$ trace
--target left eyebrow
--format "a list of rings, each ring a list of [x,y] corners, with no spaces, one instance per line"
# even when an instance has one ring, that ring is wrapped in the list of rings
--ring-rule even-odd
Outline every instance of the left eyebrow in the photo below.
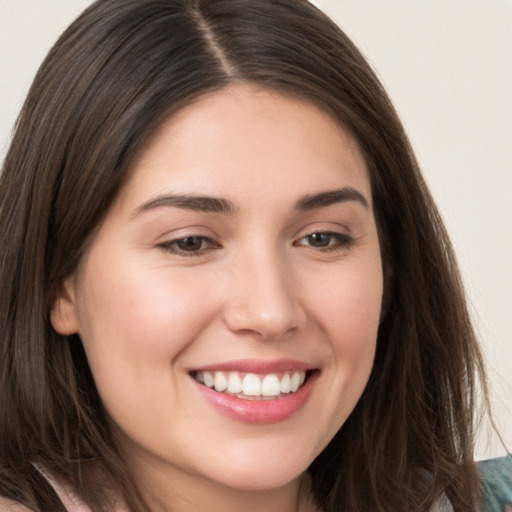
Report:
[[[342,189],[327,191],[312,195],[307,195],[300,199],[296,204],[295,209],[299,211],[306,211],[318,208],[325,207],[338,203],[353,201],[359,203],[367,209],[369,208],[368,202],[362,194],[353,188],[342,188]]]

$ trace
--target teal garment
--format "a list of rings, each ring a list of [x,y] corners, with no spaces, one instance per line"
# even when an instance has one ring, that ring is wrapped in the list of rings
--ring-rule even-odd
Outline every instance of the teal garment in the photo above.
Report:
[[[479,462],[479,469],[482,480],[484,499],[484,505],[481,512],[503,512],[505,504],[509,503],[512,504],[512,456],[509,456],[487,460]]]

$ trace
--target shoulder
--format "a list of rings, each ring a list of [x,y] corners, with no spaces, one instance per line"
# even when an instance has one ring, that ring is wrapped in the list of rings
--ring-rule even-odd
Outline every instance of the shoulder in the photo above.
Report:
[[[512,456],[509,456],[491,459],[479,462],[479,467],[482,483],[482,488],[484,499],[484,503],[483,512],[501,512],[505,504],[512,503]]]
[[[24,506],[19,503],[14,501],[0,496],[0,512],[32,512],[31,509]]]

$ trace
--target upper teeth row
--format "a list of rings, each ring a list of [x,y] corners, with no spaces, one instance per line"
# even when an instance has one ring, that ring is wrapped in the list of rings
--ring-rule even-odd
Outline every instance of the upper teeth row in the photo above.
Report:
[[[280,379],[277,374],[272,374],[260,375],[252,373],[248,373],[242,377],[239,372],[224,372],[220,371],[210,372],[196,372],[195,379],[210,388],[214,388],[218,392],[226,391],[233,394],[243,393],[248,396],[276,396],[297,391],[304,382],[306,373],[300,369],[296,371],[284,373]]]

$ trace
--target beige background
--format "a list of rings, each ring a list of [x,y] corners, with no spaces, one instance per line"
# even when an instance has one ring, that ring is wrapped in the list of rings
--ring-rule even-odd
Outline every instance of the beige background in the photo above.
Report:
[[[326,10],[354,40],[367,56],[390,93],[404,122],[425,174],[443,214],[459,257],[474,316],[488,363],[496,417],[506,443],[512,450],[512,110],[512,0],[321,0],[314,3]],[[0,161],[4,157],[13,124],[37,67],[58,35],[83,8],[92,2],[86,0],[0,0]],[[504,453],[504,448],[484,432],[479,439],[478,457],[484,457]]]

